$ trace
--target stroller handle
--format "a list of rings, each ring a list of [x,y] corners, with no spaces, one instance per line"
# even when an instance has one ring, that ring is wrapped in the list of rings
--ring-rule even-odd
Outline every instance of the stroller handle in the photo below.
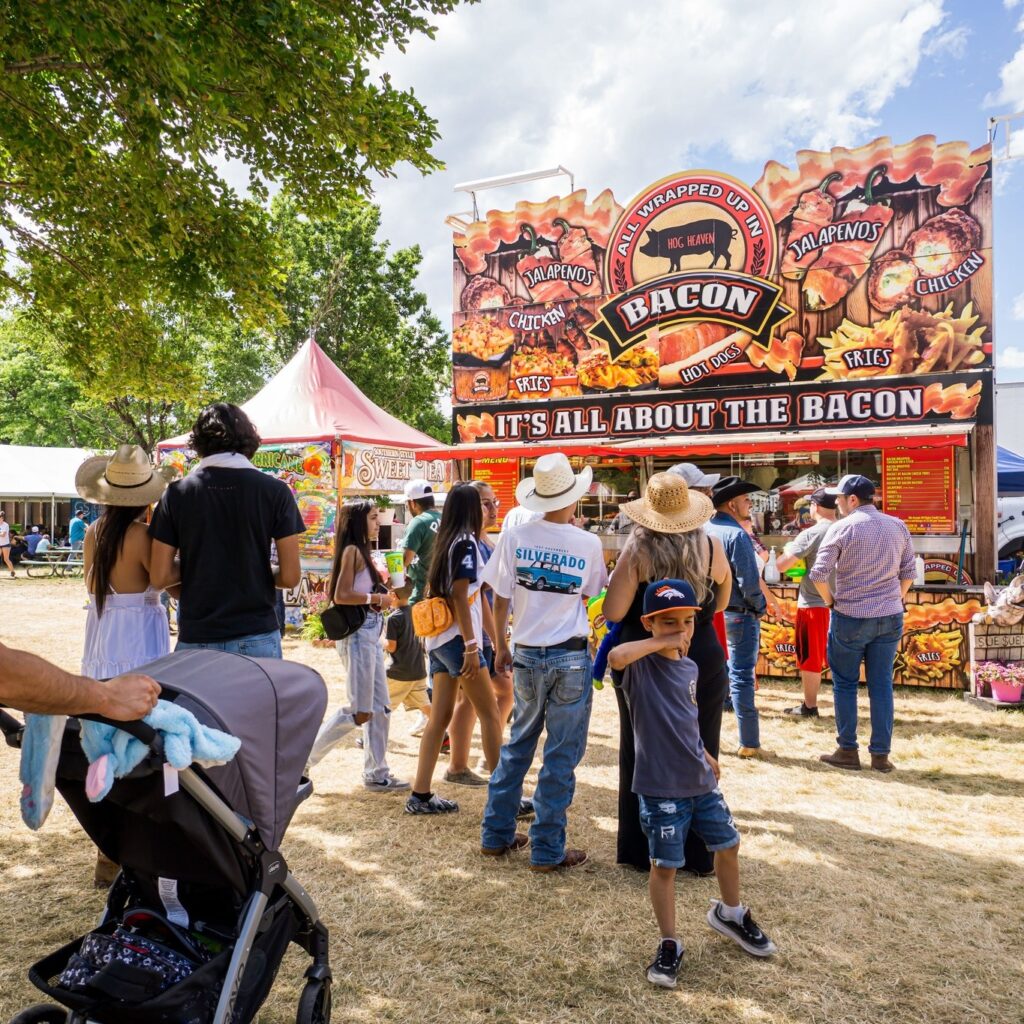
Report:
[[[158,732],[142,720],[128,721],[118,721],[94,714],[83,714],[75,717],[83,720],[87,720],[114,727],[131,735],[151,747],[158,736]]]

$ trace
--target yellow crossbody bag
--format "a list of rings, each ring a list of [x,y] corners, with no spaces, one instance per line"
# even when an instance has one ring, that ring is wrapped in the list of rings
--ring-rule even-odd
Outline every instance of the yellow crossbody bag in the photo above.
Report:
[[[430,597],[424,599],[412,606],[412,618],[414,631],[417,636],[424,639],[439,635],[453,626],[455,621],[448,599],[437,597]],[[470,607],[479,594],[479,590],[468,599]]]

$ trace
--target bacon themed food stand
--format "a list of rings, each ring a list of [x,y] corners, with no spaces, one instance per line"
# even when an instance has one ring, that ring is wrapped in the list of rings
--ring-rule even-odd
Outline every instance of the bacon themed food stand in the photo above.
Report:
[[[902,683],[956,688],[966,686],[967,622],[980,605],[973,583],[992,578],[995,568],[995,449],[993,439],[991,149],[924,135],[900,145],[882,137],[854,150],[800,151],[790,163],[768,162],[754,186],[711,170],[684,171],[661,179],[622,206],[607,189],[591,200],[583,190],[488,213],[454,236],[453,447],[423,457],[458,459],[462,475],[491,480],[507,510],[515,484],[544,451],[560,450],[595,467],[595,490],[580,506],[588,527],[601,534],[611,563],[624,540],[616,504],[654,472],[685,460],[708,471],[745,476],[763,488],[755,497],[755,526],[766,546],[778,548],[808,524],[799,499],[846,473],[862,473],[878,482],[880,507],[905,521],[926,564],[926,585],[911,590],[898,672]],[[786,615],[762,631],[762,674],[796,675],[793,651],[796,585],[778,588]]]

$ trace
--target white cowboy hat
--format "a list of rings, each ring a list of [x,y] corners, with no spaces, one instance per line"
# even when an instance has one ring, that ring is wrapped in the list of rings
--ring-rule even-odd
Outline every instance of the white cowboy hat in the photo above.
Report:
[[[78,495],[93,504],[142,507],[151,504],[160,498],[168,484],[180,476],[177,468],[166,464],[155,468],[143,449],[137,445],[122,444],[112,456],[96,456],[85,461],[76,472],[75,484]]]
[[[621,505],[619,509],[637,524],[659,533],[683,533],[696,529],[711,519],[714,513],[714,507],[710,498],[689,488],[682,476],[669,472],[653,474],[648,482],[643,498]]]
[[[589,491],[594,471],[587,465],[578,475],[573,472],[568,457],[562,453],[558,452],[541,456],[535,464],[532,477],[522,480],[516,488],[516,502],[529,511],[544,513],[561,510],[574,504]]]

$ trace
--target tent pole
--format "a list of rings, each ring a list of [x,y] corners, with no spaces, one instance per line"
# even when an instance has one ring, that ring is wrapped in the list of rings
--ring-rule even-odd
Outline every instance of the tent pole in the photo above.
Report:
[[[50,528],[51,536],[56,543],[57,537],[55,514],[55,495],[51,493],[51,509]]]

